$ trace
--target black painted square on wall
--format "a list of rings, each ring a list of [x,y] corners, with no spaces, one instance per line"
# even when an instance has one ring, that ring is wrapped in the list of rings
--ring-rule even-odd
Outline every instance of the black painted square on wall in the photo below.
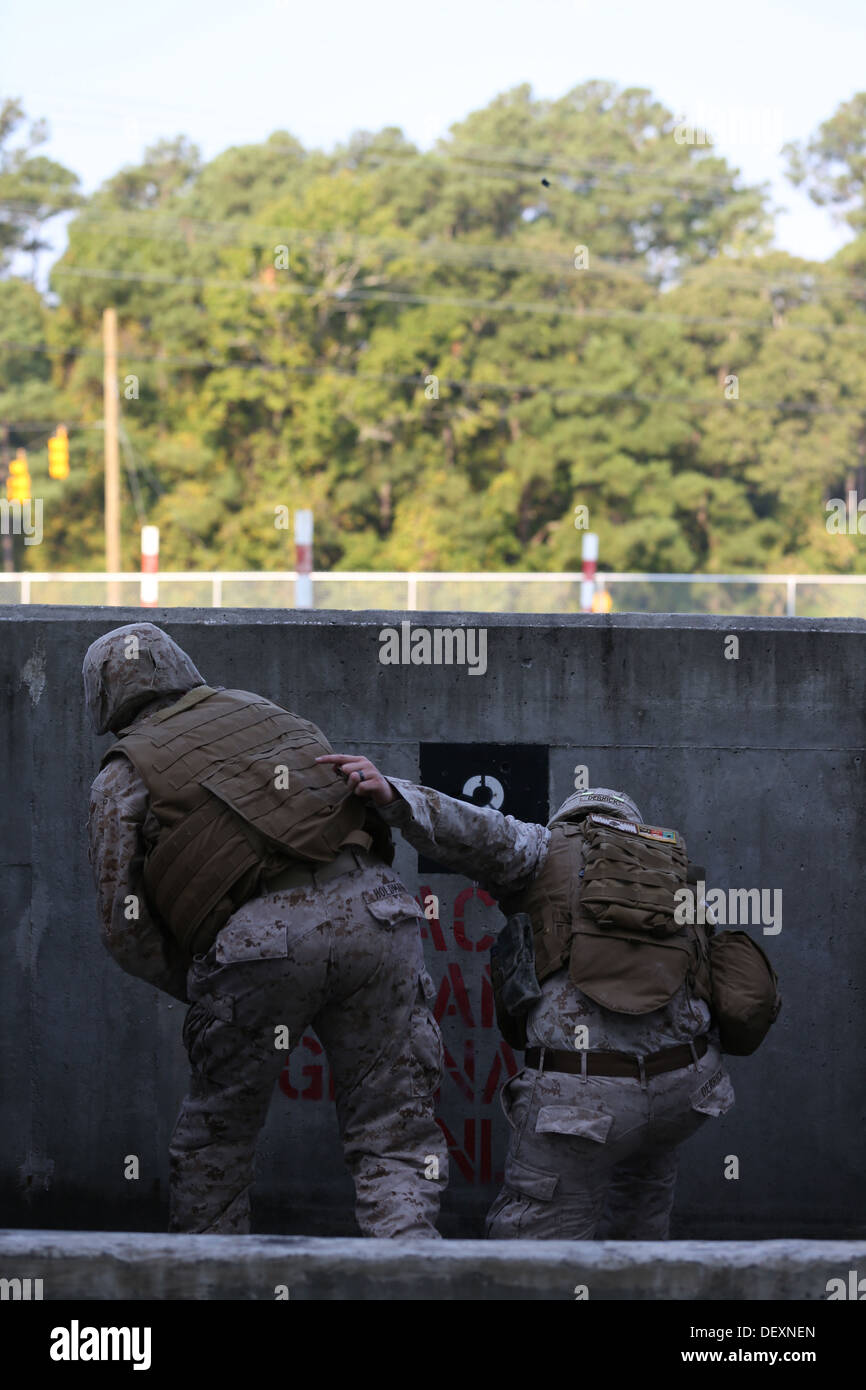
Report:
[[[549,750],[547,745],[518,744],[422,743],[420,747],[420,782],[455,798],[469,801],[482,806],[487,805],[522,820],[546,824],[548,819]],[[430,873],[447,873],[452,871],[423,856],[419,856],[419,871]]]

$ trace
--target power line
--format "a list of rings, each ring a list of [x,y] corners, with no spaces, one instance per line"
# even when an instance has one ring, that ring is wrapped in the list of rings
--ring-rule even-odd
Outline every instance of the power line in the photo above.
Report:
[[[400,238],[372,237],[349,230],[337,233],[311,228],[269,226],[246,219],[196,219],[180,214],[167,214],[118,209],[107,214],[86,212],[80,215],[76,225],[86,230],[89,226],[115,228],[131,239],[189,243],[190,238],[211,238],[219,244],[255,246],[263,239],[277,245],[313,242],[314,248],[347,246],[354,254],[384,252],[397,257],[412,256],[432,263],[479,266],[492,269],[520,269],[559,272],[574,272],[573,254],[481,243],[457,243]],[[787,283],[812,293],[838,289],[840,293],[851,294],[861,290],[866,297],[866,278],[854,276],[829,280],[811,271],[757,270],[748,266],[731,267],[702,278],[702,285],[744,281],[777,287]],[[585,276],[620,277],[655,286],[661,275],[638,261],[611,261],[595,256],[581,274]],[[686,266],[686,270],[706,269],[712,262]],[[20,206],[13,200],[0,200],[0,207]],[[147,231],[137,232],[136,225],[147,224]]]
[[[180,241],[188,243],[191,238],[210,238],[222,245],[255,246],[263,240],[277,244],[312,242],[314,247],[347,245],[354,251],[384,251],[396,256],[411,256],[442,263],[468,263],[507,268],[574,269],[572,253],[560,253],[496,244],[368,236],[349,229],[336,233],[308,227],[269,226],[246,219],[201,220],[184,215],[118,210],[106,214],[87,212],[79,216],[77,226],[86,230],[92,226],[117,229],[126,235],[152,241]],[[595,260],[609,274],[620,273],[644,279],[652,274],[638,262],[599,261]],[[25,206],[17,200],[0,200],[0,207]],[[139,223],[150,224],[139,233],[135,228]]]
[[[605,179],[654,179],[657,185],[679,186],[691,180],[708,188],[731,189],[740,172],[734,168],[724,171],[701,167],[726,162],[726,157],[710,147],[687,145],[679,171],[666,161],[647,162],[603,157],[583,158],[516,147],[491,146],[475,143],[446,143],[444,136],[429,150],[418,149],[410,142],[389,144],[380,140],[375,132],[360,132],[371,137],[366,145],[349,137],[328,151],[270,137],[242,145],[229,145],[214,158],[235,150],[252,150],[300,155],[302,159],[324,158],[336,164],[349,157],[358,165],[375,166],[411,161],[468,164],[478,172],[495,168],[494,176],[512,181],[519,175],[530,177],[542,172],[573,179],[578,174]],[[697,123],[671,117],[671,130],[660,129],[655,145],[674,140],[675,130],[682,126],[705,130]],[[125,107],[107,108],[126,118]],[[754,191],[754,186],[748,185],[734,192]]]
[[[146,284],[181,285],[201,289],[242,290],[252,294],[319,296],[336,300],[340,306],[370,302],[481,309],[487,312],[510,312],[586,320],[634,322],[681,323],[699,327],[758,327],[778,331],[782,328],[828,334],[838,333],[866,337],[866,327],[844,324],[785,323],[779,327],[770,319],[751,317],[710,317],[672,313],[657,313],[650,310],[600,310],[585,308],[568,308],[552,302],[495,300],[464,296],[439,296],[400,291],[354,289],[350,291],[330,290],[322,287],[295,285],[282,286],[246,280],[213,279],[193,276],[176,276],[161,272],[112,271],[90,268],[56,266],[51,275]]]
[[[584,387],[563,387],[549,388],[542,384],[502,382],[469,382],[439,376],[438,385],[466,393],[482,395],[491,392],[529,397],[542,394],[554,399],[571,396],[582,398],[636,403],[685,405],[697,409],[723,408],[728,410],[751,409],[846,416],[866,414],[866,405],[843,408],[806,401],[793,402],[784,400],[752,401],[742,398],[734,402],[719,398],[607,391]],[[199,368],[243,370],[260,370],[294,376],[335,376],[342,379],[369,381],[392,385],[424,386],[428,374],[386,374],[352,371],[331,367],[291,367],[270,363],[263,359],[241,361],[229,358],[218,359],[211,356],[185,357],[168,357],[157,354],[121,353],[124,363],[152,362],[157,365]],[[27,344],[0,340],[0,349],[23,350],[63,356],[84,356],[103,357],[102,348],[67,348],[46,344]],[[53,422],[31,422],[34,429],[53,428]],[[80,426],[84,428],[102,428],[101,424]]]
[[[527,165],[494,167],[472,157],[453,153],[441,155],[434,151],[429,154],[401,156],[397,154],[380,156],[372,151],[364,156],[364,165],[382,169],[392,164],[405,165],[406,159],[427,159],[431,164],[438,159],[444,163],[466,165],[474,177],[512,184],[522,181],[536,181],[541,173],[557,176],[562,180],[561,190],[550,189],[548,193],[557,191],[577,195],[584,195],[595,191],[605,184],[616,188],[621,184],[649,181],[649,187],[640,191],[643,196],[650,197],[657,192],[672,194],[685,189],[693,198],[723,195],[735,196],[763,191],[757,186],[736,187],[737,171],[731,170],[728,176],[703,174],[693,168],[684,168],[679,175],[669,168],[665,172],[645,171],[638,166],[622,165],[594,171],[580,165],[558,168],[550,165],[543,156]]]
[[[11,428],[17,432],[41,432],[55,429],[58,422],[58,417],[47,421],[18,421],[8,420],[4,415],[4,423],[8,423]],[[103,430],[103,422],[87,422],[70,420],[61,412],[59,416],[68,429],[93,430]]]
[[[356,254],[360,251],[389,253],[396,257],[412,256],[436,263],[470,264],[490,268],[574,270],[573,255],[493,245],[365,236],[349,231],[337,234],[316,229],[267,226],[242,219],[202,220],[175,215],[119,211],[106,215],[89,213],[80,217],[77,225],[85,230],[91,226],[115,228],[131,239],[188,242],[190,238],[210,237],[220,245],[255,246],[263,239],[278,245],[312,241],[314,247],[347,245]],[[597,257],[598,273],[619,274],[643,280],[652,280],[651,272],[635,263],[599,262]],[[147,230],[136,232],[135,223],[146,221],[151,224]],[[0,201],[0,207],[15,206],[14,200]],[[229,236],[220,235],[223,228],[229,229]]]
[[[146,519],[146,512],[142,499],[135,454],[134,450],[124,425],[122,418],[119,413],[118,418],[118,434],[124,454],[124,460],[135,511],[139,524],[143,525]]]

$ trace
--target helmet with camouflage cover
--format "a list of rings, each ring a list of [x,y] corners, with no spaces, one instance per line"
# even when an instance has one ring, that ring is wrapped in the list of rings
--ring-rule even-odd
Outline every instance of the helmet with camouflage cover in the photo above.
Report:
[[[114,629],[93,642],[85,654],[82,670],[86,703],[93,728],[99,734],[124,728],[142,708],[157,698],[173,694],[178,696],[206,683],[189,656],[163,631],[149,622],[137,622]]]
[[[617,817],[642,824],[644,818],[633,800],[624,793],[607,788],[598,787],[576,792],[563,803],[548,822],[548,829],[558,823],[578,820],[592,811],[600,811],[610,816]]]

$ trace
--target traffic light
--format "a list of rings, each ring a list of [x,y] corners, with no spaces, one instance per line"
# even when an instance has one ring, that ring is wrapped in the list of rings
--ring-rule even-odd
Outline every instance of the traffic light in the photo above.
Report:
[[[25,449],[19,448],[15,459],[9,461],[6,485],[7,500],[13,502],[17,501],[22,503],[30,500],[31,492],[31,482]]]
[[[69,474],[69,451],[67,431],[63,425],[57,427],[55,435],[48,439],[49,469],[49,476],[53,479],[66,479]]]

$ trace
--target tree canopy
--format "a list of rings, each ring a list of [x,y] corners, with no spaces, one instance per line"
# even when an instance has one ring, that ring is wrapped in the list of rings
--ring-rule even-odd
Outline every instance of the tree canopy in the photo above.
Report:
[[[790,175],[819,202],[843,207],[856,238],[828,263],[808,262],[774,248],[770,200],[710,148],[676,138],[677,119],[650,91],[592,81],[548,102],[521,85],[460,122],[428,152],[417,149],[398,128],[358,133],[331,153],[306,149],[286,131],[206,161],[185,137],[162,141],[85,198],[73,173],[34,153],[45,133],[36,125],[13,152],[10,139],[25,121],[19,103],[7,101],[0,114],[0,418],[10,425],[10,443],[27,447],[45,506],[43,547],[20,555],[33,568],[102,569],[102,312],[114,304],[119,319],[124,567],[137,567],[139,524],[159,524],[164,569],[272,569],[292,565],[286,531],[274,525],[275,507],[314,509],[317,569],[579,569],[581,538],[574,509],[587,506],[603,569],[669,571],[866,570],[856,536],[827,535],[825,501],[855,487],[866,497],[864,390],[866,386],[866,92],[845,103],[804,147],[786,146]],[[52,269],[49,297],[13,271],[12,257],[37,248],[45,220],[69,211],[68,247]],[[69,425],[72,472],[64,483],[48,481],[44,441],[61,420]]]

